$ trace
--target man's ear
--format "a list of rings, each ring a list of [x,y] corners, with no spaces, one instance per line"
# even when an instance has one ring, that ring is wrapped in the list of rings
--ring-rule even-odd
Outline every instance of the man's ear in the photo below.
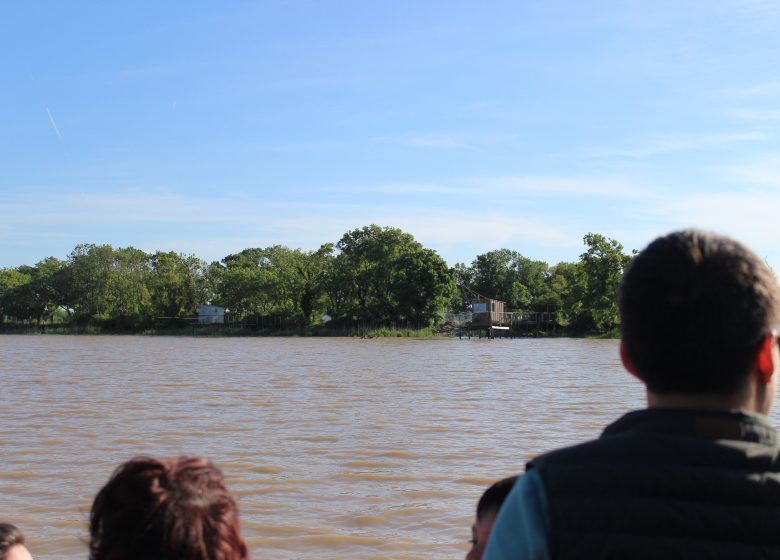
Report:
[[[626,370],[633,376],[638,380],[643,381],[642,378],[631,361],[627,349],[623,340],[621,338],[620,343],[620,357],[623,364]]]
[[[777,334],[771,333],[766,335],[760,344],[755,363],[755,370],[761,381],[765,384],[769,384],[775,371],[775,357],[773,352],[774,348],[777,343]]]

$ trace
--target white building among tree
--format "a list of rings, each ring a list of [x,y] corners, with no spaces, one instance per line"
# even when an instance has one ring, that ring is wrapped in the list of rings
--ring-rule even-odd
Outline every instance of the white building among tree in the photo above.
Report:
[[[199,324],[220,324],[224,323],[225,313],[225,308],[211,305],[201,305],[198,310],[198,320]]]

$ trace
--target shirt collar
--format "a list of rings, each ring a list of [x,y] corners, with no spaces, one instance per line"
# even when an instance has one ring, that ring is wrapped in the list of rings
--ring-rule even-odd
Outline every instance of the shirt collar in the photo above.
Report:
[[[605,429],[602,435],[609,436],[624,432],[644,432],[703,438],[749,441],[774,446],[778,444],[777,432],[768,423],[767,419],[764,415],[747,413],[740,411],[726,411],[696,410],[657,407],[628,413]]]

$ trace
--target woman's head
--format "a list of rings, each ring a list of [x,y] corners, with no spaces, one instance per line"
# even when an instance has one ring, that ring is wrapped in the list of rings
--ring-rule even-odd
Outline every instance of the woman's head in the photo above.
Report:
[[[236,503],[225,487],[222,473],[207,460],[195,457],[183,457],[173,460],[162,460],[140,457],[121,464],[95,498],[90,515],[90,560],[121,560],[177,558],[196,560],[244,560],[248,558],[247,547],[240,534]]]
[[[25,545],[25,540],[22,532],[15,526],[9,523],[0,523],[0,560],[33,560]]]

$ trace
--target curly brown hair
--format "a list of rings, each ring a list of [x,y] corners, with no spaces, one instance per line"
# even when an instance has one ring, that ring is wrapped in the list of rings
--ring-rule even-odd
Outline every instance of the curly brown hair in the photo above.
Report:
[[[199,560],[246,560],[248,556],[247,546],[240,533],[237,504],[226,488],[221,471],[206,459],[195,457],[181,457],[171,461],[140,456],[120,465],[95,498],[90,515],[90,560],[128,560],[142,558],[149,560],[176,559]]]
[[[9,523],[0,523],[0,560],[4,559],[6,554],[13,546],[22,545],[26,542],[23,533],[15,526]]]

